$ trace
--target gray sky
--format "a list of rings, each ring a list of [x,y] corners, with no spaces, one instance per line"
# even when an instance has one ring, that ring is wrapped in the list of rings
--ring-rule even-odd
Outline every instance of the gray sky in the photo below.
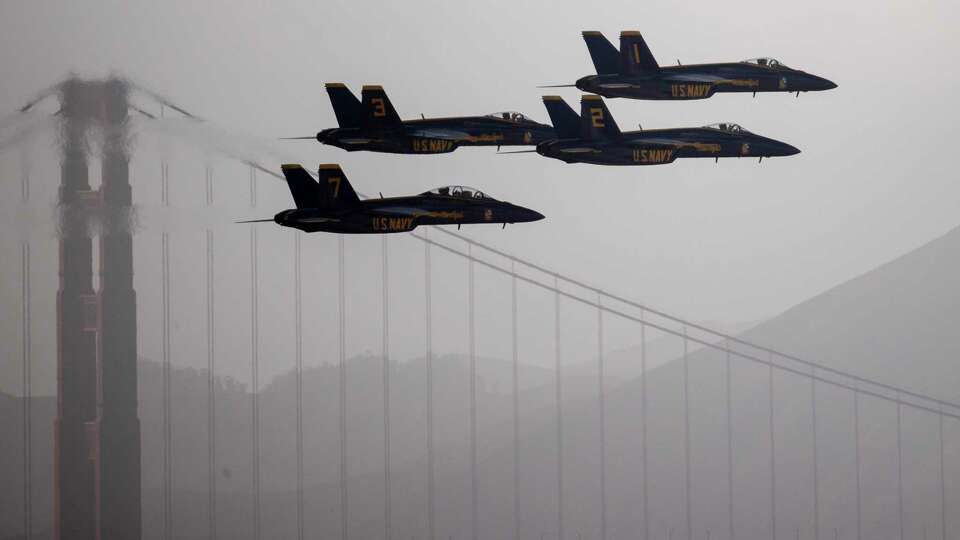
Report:
[[[960,76],[954,66],[960,10],[954,2],[849,1],[676,3],[611,1],[597,7],[574,2],[231,2],[0,1],[0,117],[22,105],[33,93],[72,72],[91,77],[118,71],[158,91],[223,128],[261,138],[310,134],[336,123],[322,85],[329,81],[384,85],[401,117],[475,114],[512,108],[545,122],[538,84],[569,83],[593,70],[579,31],[599,29],[613,40],[621,29],[640,29],[660,63],[726,61],[766,55],[838,82],[838,90],[807,95],[722,95],[700,102],[672,103],[614,100],[608,102],[621,128],[686,126],[731,121],[801,148],[801,155],[757,163],[753,160],[684,160],[668,166],[612,168],[565,164],[534,155],[496,156],[492,149],[462,149],[450,155],[422,157],[351,153],[307,141],[276,145],[285,155],[261,156],[272,167],[292,157],[314,168],[317,162],[340,162],[358,190],[386,195],[419,192],[442,184],[463,183],[545,213],[545,222],[507,228],[471,227],[469,235],[647,303],[696,319],[726,326],[763,319],[909,250],[955,226],[960,192],[953,163],[958,115],[954,102]],[[144,206],[142,240],[152,246],[160,223],[181,227],[185,239],[179,261],[201,257],[202,230],[176,217],[200,215],[203,165],[196,165],[194,185],[173,179],[176,214],[156,214],[158,164],[134,162],[135,197]],[[291,205],[284,185],[263,179],[258,209],[246,209],[247,177],[242,167],[217,166],[218,193],[228,201],[211,218],[225,228],[232,219],[268,216]],[[351,239],[353,303],[367,307],[379,302],[379,278],[359,268],[379,264],[379,240]],[[17,253],[18,154],[0,154],[3,252]],[[19,307],[18,256],[1,261],[4,358],[15,358]],[[262,272],[261,291],[277,292],[265,304],[264,331],[283,353],[289,352],[277,314],[288,313],[292,291],[286,274]],[[202,272],[197,263],[182,263],[184,293],[174,294],[185,345],[201,351],[202,336],[188,330],[204,320],[187,309],[202,298]],[[327,306],[337,240],[326,236],[304,246],[319,282],[307,288],[307,305]],[[417,310],[414,297],[423,248],[408,240],[396,240],[390,249],[417,253],[396,256],[396,308]],[[242,268],[249,240],[245,229],[222,241],[224,269]],[[259,237],[266,261],[290,253],[291,234],[265,227]],[[351,352],[379,349],[378,322],[354,321]],[[143,323],[157,324],[155,281],[137,292]],[[160,147],[177,165],[194,154],[182,144],[157,145],[146,135],[137,142],[147,152]],[[402,353],[416,354],[423,338],[400,323],[395,340]],[[55,243],[35,230],[36,256],[44,265],[54,262]],[[138,250],[138,279],[149,284],[158,253]],[[248,338],[240,331],[220,343],[240,356]],[[491,301],[484,323],[497,327],[503,298]],[[141,336],[141,353],[157,358],[156,336]],[[37,293],[39,317],[50,313],[51,292]],[[55,186],[36,187],[35,198],[52,201]],[[319,327],[336,322],[330,309],[312,319]],[[49,220],[49,207],[31,213],[31,222]],[[56,163],[33,165],[55,179]],[[56,283],[54,267],[34,285]],[[559,90],[571,104],[579,100],[576,89]],[[51,319],[35,331],[49,339]],[[48,343],[38,345],[38,355],[55,353]],[[317,336],[317,349],[332,344]],[[374,305],[362,317],[379,316]],[[463,263],[445,263],[459,273]],[[461,322],[448,331],[460,336]]]

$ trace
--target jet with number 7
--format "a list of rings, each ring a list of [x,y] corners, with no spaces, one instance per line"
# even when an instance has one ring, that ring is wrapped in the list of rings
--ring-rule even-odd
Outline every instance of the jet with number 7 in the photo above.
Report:
[[[297,208],[280,211],[271,219],[248,220],[240,223],[271,222],[308,232],[326,232],[346,234],[378,234],[408,232],[421,225],[453,225],[472,224],[511,224],[541,220],[545,216],[535,211],[495,199],[478,190],[463,186],[448,186],[435,189],[418,195],[361,200],[347,179],[340,166],[335,164],[320,165],[316,180],[300,164],[284,164],[282,170]]]
[[[554,87],[574,86],[581,90],[610,98],[617,97],[650,100],[687,100],[708,98],[719,92],[742,93],[774,92],[796,93],[834,89],[838,86],[830,80],[789,67],[772,58],[757,58],[738,62],[680,65],[659,65],[640,33],[636,31],[623,31],[620,36],[620,51],[599,32],[585,30],[582,35],[598,74],[581,77],[574,85],[558,85]]]
[[[584,163],[604,165],[654,165],[671,163],[679,158],[757,157],[761,160],[766,157],[795,155],[800,152],[797,148],[776,140],[751,133],[736,124],[726,123],[690,128],[655,129],[621,132],[602,99],[595,95],[583,95],[581,103],[581,115],[577,113],[559,96],[544,96],[543,100],[558,135],[557,139],[540,143],[535,150],[539,154],[569,163]]]

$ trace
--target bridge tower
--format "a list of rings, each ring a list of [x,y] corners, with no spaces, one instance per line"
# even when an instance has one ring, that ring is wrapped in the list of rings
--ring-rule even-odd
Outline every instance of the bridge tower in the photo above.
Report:
[[[141,537],[140,475],[140,433],[137,406],[137,364],[136,302],[132,279],[132,237],[130,229],[131,188],[129,183],[127,117],[128,84],[117,78],[92,82],[71,77],[59,86],[61,107],[60,266],[58,301],[58,400],[55,424],[55,539],[102,540]],[[99,191],[91,190],[88,165],[91,129],[96,124],[104,137],[100,144],[102,177]],[[99,236],[99,291],[93,289],[93,235]]]

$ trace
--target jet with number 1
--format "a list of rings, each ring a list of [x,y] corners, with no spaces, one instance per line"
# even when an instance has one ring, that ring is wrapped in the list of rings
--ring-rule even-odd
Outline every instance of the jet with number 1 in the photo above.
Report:
[[[448,186],[435,189],[418,195],[361,200],[350,184],[340,166],[335,164],[320,165],[316,180],[300,164],[284,164],[282,170],[297,208],[280,211],[271,219],[246,220],[240,223],[272,222],[307,232],[327,232],[345,234],[378,234],[408,232],[421,225],[453,225],[472,224],[508,224],[537,221],[545,218],[541,213],[493,198],[476,189],[463,186]]]
[[[340,127],[321,130],[314,138],[320,142],[350,151],[368,151],[404,154],[435,154],[452,152],[462,146],[502,146],[533,145],[556,136],[551,126],[533,121],[518,112],[503,112],[480,116],[429,118],[402,120],[381,86],[363,86],[360,100],[342,83],[329,83],[325,86]],[[292,137],[296,139],[310,139],[314,137]]]
[[[560,96],[544,96],[543,100],[557,132],[558,139],[540,143],[535,150],[539,154],[569,163],[585,163],[603,165],[655,165],[671,163],[679,158],[757,157],[761,160],[766,157],[795,155],[800,152],[797,148],[776,140],[751,133],[736,124],[724,123],[692,128],[655,129],[621,132],[600,96],[583,95],[580,116]]]
[[[574,85],[558,85],[557,87],[574,86],[584,91],[610,98],[617,97],[650,100],[681,100],[704,99],[721,92],[751,93],[764,92],[782,92],[795,93],[836,89],[836,84],[824,78],[791,68],[772,58],[759,58],[736,62],[668,66],[659,65],[640,33],[636,31],[623,31],[620,36],[620,51],[598,31],[584,31],[582,35],[598,74],[581,77]]]

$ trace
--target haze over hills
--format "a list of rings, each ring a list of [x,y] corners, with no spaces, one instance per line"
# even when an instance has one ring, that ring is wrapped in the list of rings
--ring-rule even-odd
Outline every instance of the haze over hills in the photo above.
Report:
[[[958,369],[960,310],[960,228],[913,251],[813,298],[742,334],[745,340],[953,401],[960,400]],[[799,526],[804,537],[812,537],[813,487],[811,391],[818,411],[819,518],[823,535],[837,527],[845,537],[855,528],[855,476],[852,397],[845,392],[789,374],[774,373],[777,533],[791,538]],[[689,364],[692,518],[697,537],[726,538],[727,486],[725,359],[722,353],[691,349]],[[739,538],[769,537],[770,503],[769,371],[764,366],[732,361],[735,528]],[[683,362],[678,359],[651,370],[648,380],[648,454],[651,531],[656,537],[684,531]],[[437,537],[463,538],[469,530],[468,368],[466,357],[445,355],[435,359]],[[365,355],[348,360],[348,403],[351,536],[373,538],[382,533],[382,416],[380,358]],[[564,380],[564,460],[566,533],[595,539],[599,533],[599,438],[596,381],[584,367],[593,359],[573,360]],[[479,360],[480,535],[491,538],[512,536],[511,478],[513,462],[509,361],[485,358]],[[556,449],[552,371],[526,366],[521,370],[521,532],[525,538],[556,535],[543,525],[554,523],[556,511]],[[392,365],[392,422],[394,537],[425,537],[424,376],[422,358]],[[337,535],[338,403],[336,366],[326,365],[304,371],[307,533]],[[610,375],[607,400],[607,495],[610,538],[636,537],[641,526],[641,381]],[[200,538],[206,535],[206,373],[190,370],[173,371],[175,514],[179,538]],[[293,374],[274,379],[261,393],[264,534],[274,538],[295,533]],[[246,539],[250,506],[250,396],[240,383],[219,381],[217,393],[219,520],[222,534]],[[865,396],[860,399],[864,538],[898,538],[895,406]],[[934,415],[902,409],[905,527],[908,537],[939,536],[940,513],[937,424]],[[140,373],[144,460],[144,538],[158,536],[161,434],[159,364],[142,361]],[[39,397],[34,408],[34,491],[38,524],[49,516],[53,399]],[[19,429],[3,439],[0,475],[11,480],[4,494],[1,526],[6,531],[19,517],[21,445]],[[945,421],[948,509],[960,507],[960,421]],[[0,412],[14,426],[20,410],[18,400],[3,396]],[[682,340],[667,337],[649,342],[650,351],[682,350]],[[950,514],[947,527],[960,528],[960,520]]]

